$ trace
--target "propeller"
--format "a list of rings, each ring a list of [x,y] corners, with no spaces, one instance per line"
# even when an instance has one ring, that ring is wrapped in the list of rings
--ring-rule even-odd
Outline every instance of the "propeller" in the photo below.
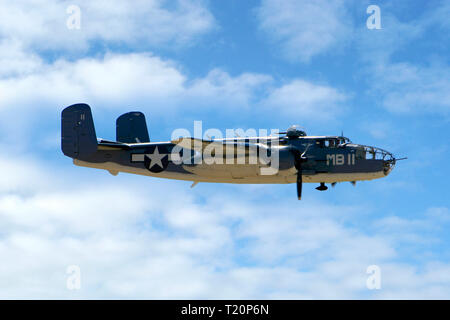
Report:
[[[298,172],[297,173],[297,178],[296,182],[297,186],[297,194],[298,200],[301,200],[302,190],[302,177],[301,166],[300,164],[300,168],[297,168]]]
[[[296,149],[291,150],[294,156],[294,165],[297,170],[297,180],[296,178],[297,192],[298,200],[301,200],[302,190],[302,164],[308,160],[306,157],[306,153],[311,145],[312,144],[308,144],[304,152],[300,154],[300,152]]]

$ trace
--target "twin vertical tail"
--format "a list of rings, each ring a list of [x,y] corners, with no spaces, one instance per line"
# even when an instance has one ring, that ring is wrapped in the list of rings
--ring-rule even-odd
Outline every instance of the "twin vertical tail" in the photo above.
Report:
[[[96,152],[97,150],[97,140],[91,109],[88,104],[75,104],[66,108],[62,111],[61,143],[61,147],[64,154],[69,157],[76,159],[84,158]]]
[[[116,123],[116,141],[126,143],[143,143],[150,142],[145,116],[142,112],[135,111],[126,113],[117,118]]]

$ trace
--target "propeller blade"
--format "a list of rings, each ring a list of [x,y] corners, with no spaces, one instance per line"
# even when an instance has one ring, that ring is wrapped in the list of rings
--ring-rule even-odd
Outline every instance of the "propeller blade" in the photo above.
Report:
[[[302,192],[302,163],[307,161],[307,159],[305,155],[309,147],[309,145],[306,150],[301,154],[298,150],[293,150],[291,151],[294,157],[294,163],[295,167],[297,170],[297,192],[298,200],[301,200]]]
[[[298,200],[301,200],[302,192],[302,173],[300,169],[297,173],[297,192]]]

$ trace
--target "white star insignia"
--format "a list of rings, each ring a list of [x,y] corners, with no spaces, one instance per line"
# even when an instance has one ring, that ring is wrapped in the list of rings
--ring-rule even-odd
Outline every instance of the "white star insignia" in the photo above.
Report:
[[[153,153],[151,154],[146,154],[146,156],[150,158],[151,162],[149,168],[152,168],[156,163],[160,168],[164,168],[164,167],[161,160],[166,156],[168,155],[166,154],[160,154],[159,151],[158,147],[156,146]]]

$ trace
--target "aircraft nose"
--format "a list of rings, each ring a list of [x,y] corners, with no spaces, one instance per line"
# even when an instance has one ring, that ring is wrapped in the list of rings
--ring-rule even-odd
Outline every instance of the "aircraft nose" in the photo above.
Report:
[[[383,160],[383,169],[384,173],[386,176],[392,171],[395,166],[396,161],[395,158],[393,158],[391,159]]]
[[[385,175],[387,176],[394,168],[396,163],[396,159],[394,155],[390,152],[382,149],[377,149],[381,151],[381,154],[383,162],[383,170]]]
[[[383,171],[385,175],[388,175],[393,169],[395,165],[396,161],[396,159],[392,153],[378,147],[361,145],[359,147],[361,148],[365,151],[366,155],[366,159],[381,160],[383,165]]]

